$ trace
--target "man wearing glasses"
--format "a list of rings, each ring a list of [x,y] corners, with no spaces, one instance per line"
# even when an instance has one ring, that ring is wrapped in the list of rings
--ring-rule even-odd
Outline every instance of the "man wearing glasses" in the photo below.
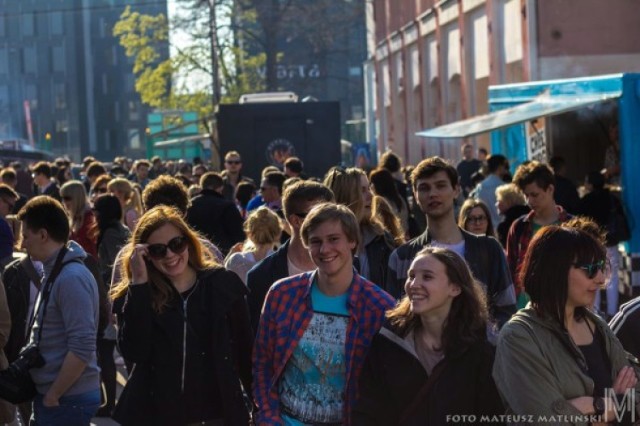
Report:
[[[255,186],[255,183],[252,179],[241,174],[242,162],[240,154],[236,151],[230,151],[225,155],[224,166],[225,170],[222,172],[224,184],[223,195],[228,200],[235,202],[235,192],[237,185],[241,182],[248,182]]]
[[[9,186],[5,184],[0,184],[0,265],[3,267],[12,260],[14,241],[14,236],[11,228],[6,219],[7,216],[12,213],[15,205],[19,197],[17,193]]]

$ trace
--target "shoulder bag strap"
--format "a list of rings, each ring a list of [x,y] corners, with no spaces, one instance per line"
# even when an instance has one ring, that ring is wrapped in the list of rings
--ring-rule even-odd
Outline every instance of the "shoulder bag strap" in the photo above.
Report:
[[[41,278],[39,274],[28,255],[20,261],[20,263],[30,280],[33,281],[36,286],[40,291],[41,287]]]
[[[52,289],[53,283],[62,269],[64,265],[62,261],[67,251],[66,245],[60,249],[53,268],[48,278],[41,291],[42,296],[39,300],[38,304],[34,309],[33,314],[31,318],[26,336],[29,337],[36,318],[41,305],[44,303],[42,310],[42,318],[38,332],[38,337],[35,343],[37,347],[41,341],[44,320],[50,296]]]
[[[420,390],[412,402],[403,412],[398,425],[406,424],[409,418],[414,414],[417,409],[423,405],[424,399],[432,389],[442,372],[446,366],[446,359],[441,362],[433,369],[432,374],[428,377],[427,381]]]

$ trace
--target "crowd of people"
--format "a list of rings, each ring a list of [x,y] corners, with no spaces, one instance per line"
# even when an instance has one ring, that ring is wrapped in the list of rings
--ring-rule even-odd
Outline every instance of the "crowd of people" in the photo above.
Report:
[[[628,236],[611,227],[612,217],[624,211],[603,173],[588,173],[583,198],[563,172],[563,159],[520,164],[512,173],[507,157],[497,154],[475,159],[472,145],[465,144],[459,165],[434,156],[406,168],[394,152],[384,152],[374,170],[334,166],[323,176],[306,176],[302,159],[289,157],[281,168],[265,167],[258,182],[242,174],[242,157],[237,151],[226,152],[222,172],[198,160],[194,163],[117,159],[108,165],[87,157],[78,171],[67,159],[25,167],[15,163],[0,170],[0,261],[3,289],[0,295],[0,371],[27,366],[35,395],[13,404],[0,400],[0,423],[44,425],[88,425],[93,416],[110,417],[122,425],[430,425],[468,423],[632,424],[639,416],[640,297],[619,307],[617,244]],[[117,358],[122,358],[128,381],[116,398]],[[45,362],[26,364],[27,352],[36,349]],[[0,398],[6,378],[0,373]]]

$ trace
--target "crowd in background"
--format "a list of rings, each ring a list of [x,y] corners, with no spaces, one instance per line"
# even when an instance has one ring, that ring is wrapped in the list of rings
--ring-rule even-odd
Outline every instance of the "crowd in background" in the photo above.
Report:
[[[607,183],[612,177],[597,170],[587,175],[581,192],[564,174],[564,159],[555,156],[548,163],[525,162],[512,171],[506,157],[464,145],[458,166],[436,156],[406,167],[394,152],[383,153],[375,170],[333,167],[323,176],[306,176],[302,159],[290,157],[281,169],[266,166],[257,182],[243,174],[241,154],[226,152],[222,172],[196,158],[192,162],[117,158],[108,165],[88,156],[79,167],[64,159],[30,165],[9,164],[0,171],[0,262],[13,326],[4,350],[11,364],[29,339],[25,313],[14,307],[26,304],[33,313],[41,276],[51,274],[44,261],[33,256],[22,240],[35,230],[23,215],[42,194],[59,201],[68,222],[69,236],[96,265],[95,283],[101,288],[99,305],[107,304],[115,316],[95,322],[97,359],[103,388],[98,416],[112,416],[122,424],[247,424],[250,417],[258,424],[421,424],[444,424],[453,415],[496,416],[493,423],[508,423],[501,414],[575,415],[574,423],[589,423],[589,414],[613,420],[609,389],[622,398],[627,390],[637,388],[637,359],[628,358],[625,350],[639,357],[640,302],[637,298],[619,310],[618,274],[620,259],[617,244],[629,237],[613,220],[625,215],[619,196]],[[116,361],[122,359],[130,376],[121,397],[116,401]],[[29,406],[18,407],[22,420],[31,415]],[[16,416],[9,411],[1,422],[9,423]],[[28,296],[12,290],[24,285]]]

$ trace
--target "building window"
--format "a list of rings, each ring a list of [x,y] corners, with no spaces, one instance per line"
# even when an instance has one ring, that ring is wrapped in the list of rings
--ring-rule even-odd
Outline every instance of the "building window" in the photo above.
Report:
[[[126,74],[125,77],[125,92],[128,93],[133,93],[135,90],[135,76],[132,74]]]
[[[4,48],[0,48],[0,74],[8,74],[9,72],[8,59],[8,49],[3,47]]]
[[[135,101],[130,101],[128,102],[129,108],[129,119],[130,121],[134,121],[139,120],[140,113],[139,110],[139,106],[137,102]]]
[[[129,145],[131,149],[141,149],[140,133],[138,129],[129,129],[128,131],[128,135]]]
[[[38,99],[37,88],[35,84],[28,84],[30,83],[24,85],[24,100],[28,101],[30,106],[32,109],[36,109],[38,105]]]
[[[35,15],[31,13],[24,13],[22,16],[22,35],[28,37],[32,36],[34,35],[34,31],[35,25],[34,26]]]
[[[8,111],[9,101],[9,90],[8,86],[4,85],[0,85],[0,113],[5,113]]]
[[[55,131],[58,133],[64,133],[68,132],[68,121],[65,119],[57,119],[55,123]]]
[[[67,107],[66,102],[66,87],[65,83],[56,83],[53,88],[54,90],[54,100],[56,109],[64,109]]]
[[[104,149],[108,151],[111,149],[111,134],[110,130],[104,130],[104,141],[103,139],[104,145]]]
[[[65,51],[64,46],[53,46],[52,49],[52,72],[65,72],[66,61],[65,58]]]
[[[22,69],[23,73],[36,73],[37,64],[36,63],[36,51],[35,47],[25,47],[22,51]]]
[[[54,11],[50,13],[51,34],[56,35],[64,35],[64,27],[63,16],[62,12],[58,11]]]

